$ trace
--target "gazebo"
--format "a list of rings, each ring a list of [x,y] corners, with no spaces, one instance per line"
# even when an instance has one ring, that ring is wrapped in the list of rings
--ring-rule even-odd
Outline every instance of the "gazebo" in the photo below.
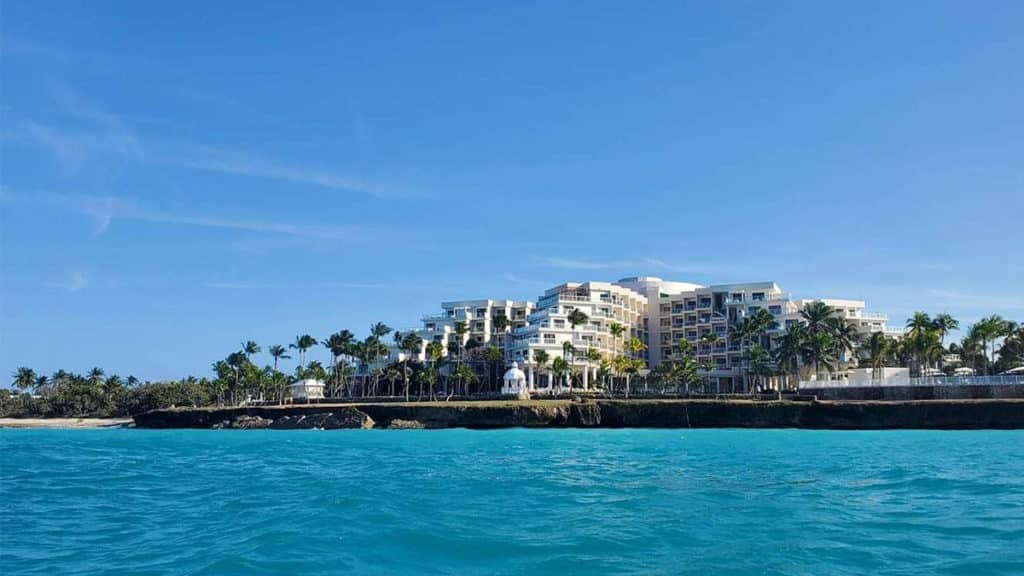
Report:
[[[519,367],[517,362],[513,362],[512,367],[508,369],[504,375],[503,380],[502,394],[509,395],[515,395],[521,398],[529,398],[529,391],[525,374]]]
[[[307,403],[311,400],[319,400],[324,398],[324,383],[315,379],[303,379],[295,382],[289,385],[289,389],[291,393],[292,400],[302,400]]]

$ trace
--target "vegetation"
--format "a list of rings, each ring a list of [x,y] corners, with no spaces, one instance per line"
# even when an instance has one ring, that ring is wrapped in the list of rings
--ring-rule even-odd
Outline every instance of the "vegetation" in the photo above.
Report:
[[[262,346],[250,340],[211,365],[209,377],[143,383],[131,376],[109,375],[97,367],[82,375],[60,370],[48,376],[25,366],[16,370],[10,382],[14,390],[0,389],[0,416],[102,417],[123,416],[160,407],[278,403],[288,400],[288,384],[296,379],[313,378],[324,381],[328,398],[351,399],[382,396],[429,401],[456,396],[485,397],[499,393],[505,358],[499,345],[484,346],[466,337],[470,329],[464,321],[455,324],[455,338],[447,350],[441,341],[423,342],[415,332],[397,332],[383,323],[375,323],[362,341],[349,330],[340,330],[319,341],[308,333],[297,336],[291,344]],[[870,368],[877,378],[885,367],[908,366],[913,376],[951,374],[958,368],[970,368],[975,374],[996,374],[1024,365],[1024,326],[993,315],[966,326],[959,341],[946,344],[950,334],[961,329],[958,321],[947,314],[916,313],[907,321],[905,333],[895,338],[879,332],[862,337],[854,326],[821,301],[806,305],[797,321],[789,321],[781,333],[772,316],[763,310],[733,323],[729,332],[729,352],[739,352],[744,375],[740,392],[769,388],[795,387],[795,381],[856,366]],[[543,349],[533,353],[536,373],[547,376],[547,384],[557,389],[573,378],[577,360],[584,360],[598,372],[593,388],[628,397],[641,376],[645,393],[652,383],[660,393],[689,394],[707,390],[713,365],[697,363],[694,345],[685,339],[676,344],[675,354],[647,374],[643,340],[628,336],[624,326],[614,323],[610,328],[615,354],[605,357],[595,348],[578,349],[567,341],[561,356],[553,358]],[[718,334],[708,332],[699,338],[701,349],[725,346]],[[569,315],[573,332],[589,320],[583,312]],[[494,336],[498,337],[508,330],[507,318],[495,317]],[[307,357],[320,345],[327,354],[324,363]],[[282,370],[291,349],[297,352],[292,372]],[[395,355],[383,341],[390,334]]]

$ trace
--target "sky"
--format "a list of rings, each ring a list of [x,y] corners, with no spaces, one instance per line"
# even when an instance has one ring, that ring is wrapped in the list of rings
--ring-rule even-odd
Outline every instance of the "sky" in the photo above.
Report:
[[[319,338],[346,327],[362,337],[376,320],[407,330],[445,301],[466,298],[534,298],[556,283],[649,275],[704,284],[774,280],[795,297],[856,298],[900,326],[914,310],[951,313],[965,325],[991,313],[1024,321],[1024,225],[1024,2],[955,2],[358,2],[42,2],[3,0],[0,17],[0,373],[26,364],[43,373],[91,368],[152,380],[211,374],[210,365],[250,339],[268,347],[307,332]]]

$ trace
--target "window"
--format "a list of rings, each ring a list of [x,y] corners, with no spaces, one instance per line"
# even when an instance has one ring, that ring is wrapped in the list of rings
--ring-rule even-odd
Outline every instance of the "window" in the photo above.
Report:
[[[755,301],[764,301],[765,299],[765,293],[763,292],[756,292],[752,294],[752,300]]]
[[[781,306],[774,305],[776,306],[770,306],[769,309],[770,313],[774,315],[778,315],[782,313]]]

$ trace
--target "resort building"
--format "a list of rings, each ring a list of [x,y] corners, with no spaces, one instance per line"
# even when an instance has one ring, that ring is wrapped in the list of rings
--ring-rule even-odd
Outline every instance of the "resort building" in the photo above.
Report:
[[[595,374],[600,358],[609,358],[621,354],[627,341],[634,337],[646,343],[648,337],[648,297],[644,294],[621,284],[594,281],[583,283],[566,283],[547,290],[538,301],[536,311],[529,316],[527,325],[515,330],[511,342],[506,348],[506,358],[526,366],[527,382],[531,390],[538,388],[537,378],[540,368],[537,363],[537,352],[543,350],[549,359],[563,358],[580,371],[582,387],[587,390]],[[578,325],[572,324],[571,315],[576,309],[586,315],[586,322]],[[622,326],[624,332],[619,336],[613,335],[612,327],[615,323]],[[548,372],[544,388],[557,387]],[[568,374],[566,374],[564,385],[568,385]]]
[[[790,325],[800,322],[800,312],[811,302],[820,301],[831,307],[836,315],[845,318],[862,334],[886,330],[886,316],[864,312],[865,302],[857,300],[829,299],[794,299],[773,282],[758,282],[714,285],[674,294],[662,294],[658,302],[660,335],[658,339],[649,344],[656,360],[651,367],[662,361],[679,360],[678,342],[684,339],[692,344],[698,363],[709,368],[706,373],[716,390],[734,390],[744,373],[743,346],[730,335],[730,328],[746,317],[751,317],[765,309],[772,317],[775,323],[768,330],[768,348]],[[849,362],[853,359],[843,357],[840,361]]]
[[[665,281],[657,277],[641,276],[612,281],[568,282],[546,290],[537,302],[505,300],[473,300],[442,303],[442,312],[422,317],[423,327],[416,332],[424,342],[415,359],[424,361],[427,342],[442,342],[448,348],[496,345],[503,351],[507,365],[515,364],[524,371],[528,390],[553,392],[571,385],[568,372],[556,382],[550,368],[557,357],[570,364],[574,384],[588,390],[597,379],[599,368],[621,354],[641,360],[648,371],[664,361],[679,360],[679,342],[683,339],[692,345],[693,354],[714,391],[734,391],[744,384],[744,348],[731,334],[730,328],[764,309],[774,321],[767,331],[764,346],[770,350],[776,339],[792,324],[801,321],[800,313],[810,302],[823,301],[861,333],[882,332],[892,335],[903,331],[887,328],[885,315],[866,312],[864,301],[841,299],[794,299],[774,282],[735,283],[706,286],[692,283]],[[584,313],[586,320],[573,323],[575,310]],[[391,361],[403,359],[405,354],[395,349]],[[457,323],[464,323],[467,331],[459,338]],[[642,345],[630,351],[627,344],[634,339]],[[854,358],[840,358],[844,363],[852,363]]]
[[[506,341],[514,330],[526,327],[529,321],[529,317],[536,305],[530,301],[480,299],[448,302],[442,302],[440,313],[426,315],[422,319],[422,328],[414,330],[421,340],[421,347],[418,353],[412,356],[414,360],[426,361],[426,346],[431,342],[438,342],[444,345],[444,355],[448,354],[449,348],[455,346],[464,347],[472,340],[476,347],[483,348],[493,344],[504,350]],[[389,344],[389,363],[406,359],[410,355],[393,344]],[[460,336],[457,326],[461,323],[465,325],[466,332]]]

